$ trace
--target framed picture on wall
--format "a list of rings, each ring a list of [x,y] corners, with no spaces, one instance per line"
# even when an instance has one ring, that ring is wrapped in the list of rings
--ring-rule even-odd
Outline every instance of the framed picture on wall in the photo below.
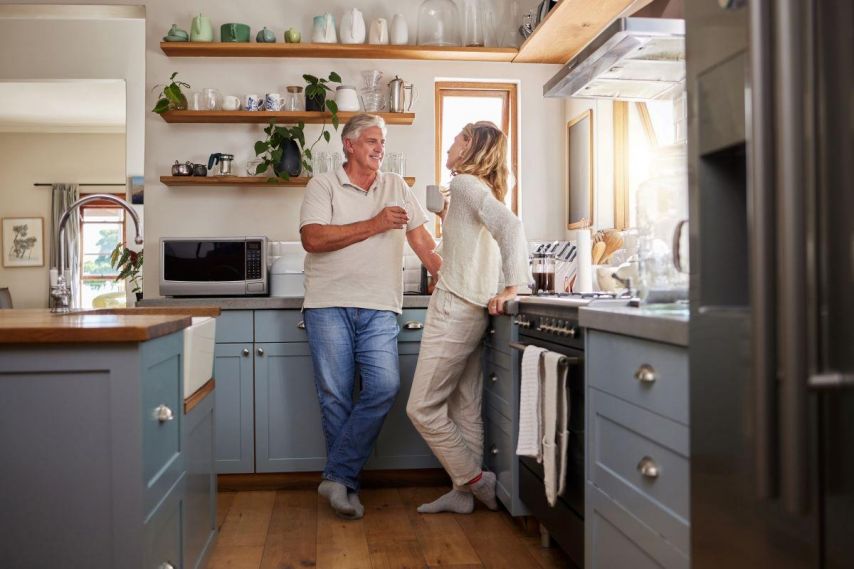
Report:
[[[566,131],[567,141],[567,149],[566,202],[567,206],[566,219],[567,229],[573,229],[582,226],[592,225],[594,214],[593,189],[594,185],[593,117],[592,110],[588,109],[567,123]]]
[[[44,266],[44,234],[42,217],[21,217],[17,218],[2,218],[2,229],[3,266],[7,268],[22,267],[39,267]]]

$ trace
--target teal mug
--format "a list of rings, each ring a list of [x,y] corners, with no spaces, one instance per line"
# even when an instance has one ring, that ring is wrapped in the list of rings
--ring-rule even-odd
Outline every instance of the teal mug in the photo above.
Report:
[[[226,23],[221,26],[221,42],[249,42],[251,29],[248,25],[240,23]]]

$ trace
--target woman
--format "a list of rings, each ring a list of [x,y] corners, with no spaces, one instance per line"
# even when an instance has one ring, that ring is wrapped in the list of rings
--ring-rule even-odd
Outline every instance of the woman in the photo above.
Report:
[[[475,496],[492,509],[496,509],[494,473],[482,471],[483,429],[481,416],[482,382],[480,347],[490,315],[502,314],[505,301],[515,297],[517,286],[529,283],[527,249],[521,222],[503,203],[508,188],[507,143],[505,135],[490,121],[467,124],[456,137],[448,152],[447,165],[454,177],[450,185],[450,202],[443,217],[442,264],[437,285],[430,302],[407,413],[415,426],[452,478],[454,489],[433,502],[418,507],[420,513],[452,512],[471,513]]]

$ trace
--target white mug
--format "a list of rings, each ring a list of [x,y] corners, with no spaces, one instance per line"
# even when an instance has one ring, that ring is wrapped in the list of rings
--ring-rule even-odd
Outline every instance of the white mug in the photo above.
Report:
[[[246,94],[244,101],[244,109],[248,111],[258,111],[262,109],[263,105],[263,99],[259,95],[255,94]]]
[[[228,111],[235,111],[240,109],[241,105],[240,98],[236,96],[232,95],[227,95],[223,98],[222,109]]]
[[[279,111],[283,108],[284,104],[284,100],[280,93],[267,93],[265,97],[264,106],[266,110],[271,111]]]
[[[373,21],[370,26],[369,43],[372,44],[389,44],[388,22],[383,18],[378,18]]]
[[[439,213],[444,209],[445,201],[443,194],[442,194],[440,186],[436,185],[426,185],[426,205],[428,210],[435,213]]]

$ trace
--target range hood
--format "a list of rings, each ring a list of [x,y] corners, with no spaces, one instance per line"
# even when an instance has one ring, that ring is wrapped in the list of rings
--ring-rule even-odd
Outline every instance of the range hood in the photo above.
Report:
[[[685,77],[685,25],[682,19],[645,18],[623,17],[617,20],[598,36],[575,57],[566,64],[543,88],[545,97],[574,97],[616,100],[639,101],[674,98],[683,89]]]

